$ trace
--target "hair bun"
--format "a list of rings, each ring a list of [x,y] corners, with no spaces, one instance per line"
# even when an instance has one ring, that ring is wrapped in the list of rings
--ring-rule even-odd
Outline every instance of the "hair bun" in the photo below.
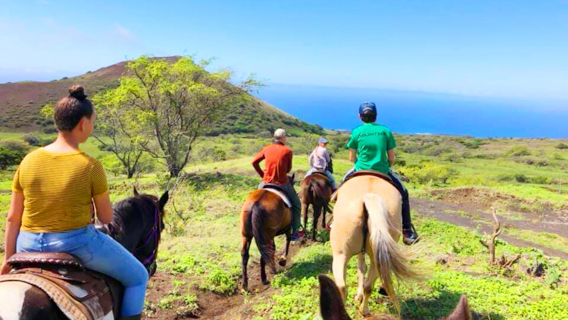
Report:
[[[80,101],[85,100],[87,96],[84,92],[84,88],[81,85],[77,84],[69,88],[69,96],[74,98]]]

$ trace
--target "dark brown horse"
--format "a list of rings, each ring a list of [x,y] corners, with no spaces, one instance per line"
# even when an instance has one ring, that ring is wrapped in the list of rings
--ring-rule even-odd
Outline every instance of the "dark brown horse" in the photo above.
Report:
[[[114,220],[108,225],[100,227],[101,231],[106,232],[131,252],[142,262],[151,276],[156,271],[156,258],[161,232],[163,228],[164,207],[169,197],[167,190],[160,198],[150,195],[140,195],[135,189],[135,195],[118,203],[114,206]],[[29,320],[61,320],[68,319],[46,293],[38,288],[23,282],[0,282],[0,319]],[[115,292],[121,292],[122,288],[110,279],[106,282],[114,296]]]
[[[330,181],[323,173],[316,172],[306,177],[305,177],[301,184],[300,198],[302,203],[302,213],[304,217],[304,228],[307,228],[308,218],[308,209],[311,204],[313,211],[312,240],[316,240],[316,234],[317,224],[320,216],[323,213],[321,225],[324,229],[326,226],[326,213],[331,211],[329,204],[332,193]]]
[[[325,320],[351,320],[345,309],[343,301],[338,288],[333,280],[326,276],[320,274],[319,278],[320,286],[320,307],[322,318]],[[448,320],[471,320],[472,316],[468,305],[466,296],[462,295],[454,311],[445,319]],[[388,316],[382,317],[374,317],[370,320],[391,320],[395,319]]]
[[[262,189],[251,192],[245,201],[242,207],[240,217],[240,228],[242,236],[242,247],[241,251],[242,257],[243,289],[248,291],[248,276],[247,269],[250,247],[253,237],[261,255],[261,279],[263,284],[268,284],[265,268],[267,263],[273,273],[276,273],[275,254],[275,245],[274,238],[279,235],[286,234],[286,243],[284,255],[279,260],[280,266],[285,266],[288,254],[291,238],[292,216],[291,210],[279,196],[272,192]],[[294,177],[292,175],[289,182],[293,184]]]

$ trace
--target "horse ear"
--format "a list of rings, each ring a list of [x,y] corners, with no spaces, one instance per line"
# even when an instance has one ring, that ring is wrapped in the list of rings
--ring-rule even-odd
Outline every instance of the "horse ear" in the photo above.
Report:
[[[163,195],[160,197],[159,202],[159,210],[162,212],[166,204],[169,199],[169,190],[165,191]]]
[[[346,311],[339,290],[336,285],[334,281],[328,277],[324,275],[319,275],[320,289],[320,309],[323,320],[351,320]]]
[[[139,191],[138,193],[136,186],[133,186],[133,190],[134,196],[138,196],[139,195]]]
[[[473,319],[467,301],[467,297],[464,295],[462,295],[456,308],[446,319],[447,320],[471,320]]]

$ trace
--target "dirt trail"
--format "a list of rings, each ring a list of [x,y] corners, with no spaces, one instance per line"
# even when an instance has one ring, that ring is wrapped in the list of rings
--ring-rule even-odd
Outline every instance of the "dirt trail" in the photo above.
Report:
[[[442,201],[434,200],[411,198],[411,208],[415,210],[421,215],[432,217],[452,224],[466,227],[470,229],[476,229],[480,226],[479,231],[489,233],[493,231],[491,211],[469,204],[454,204]],[[509,212],[508,216],[522,217],[522,219],[511,219],[503,215],[499,215],[499,219],[503,227],[512,227],[518,229],[554,233],[564,237],[568,238],[568,224],[563,217],[556,215],[536,215],[529,213],[513,212]],[[502,233],[500,237],[512,244],[523,247],[532,247],[540,249],[547,255],[560,257],[564,259],[568,259],[568,253],[550,248]]]
[[[170,293],[174,291],[173,280],[182,281],[187,284],[181,287],[181,292],[191,292],[197,296],[199,308],[196,312],[188,312],[184,314],[183,309],[183,302],[179,301],[173,303],[171,308],[153,308],[142,319],[189,319],[193,318],[204,319],[229,320],[240,319],[248,319],[247,315],[253,315],[252,303],[245,304],[245,299],[250,300],[259,300],[270,297],[278,291],[270,285],[262,285],[260,278],[260,265],[258,260],[251,258],[248,265],[249,285],[249,294],[246,295],[241,292],[241,281],[239,280],[238,287],[238,291],[231,295],[226,296],[207,291],[198,290],[197,285],[200,281],[199,277],[194,277],[182,274],[172,275],[168,273],[157,273],[150,281],[148,293],[146,299],[149,305],[156,306]],[[286,268],[279,267],[279,272],[293,267],[293,259],[300,249],[311,244],[311,240],[304,240],[299,244],[291,244]],[[268,280],[272,280],[274,276],[267,267]],[[250,250],[256,250],[256,247],[252,246]]]
[[[254,303],[245,304],[245,300],[252,301],[268,298],[278,292],[271,285],[265,286],[260,281],[260,275],[259,262],[252,258],[249,263],[249,288],[251,293],[247,295],[238,292],[229,296],[220,295],[210,292],[205,292],[198,289],[199,278],[185,275],[171,275],[167,273],[159,273],[151,279],[147,299],[150,305],[155,306],[173,290],[173,280],[182,281],[188,284],[182,288],[183,293],[189,291],[197,295],[199,310],[195,313],[189,313],[183,314],[178,307],[184,304],[180,302],[175,303],[171,309],[157,308],[150,308],[154,310],[146,315],[143,319],[189,319],[194,318],[227,320],[252,318],[254,312],[251,308]],[[491,233],[493,228],[491,212],[487,207],[471,201],[451,201],[459,204],[444,201],[413,198],[411,202],[411,208],[417,211],[419,215],[429,216],[452,224]],[[568,222],[564,215],[546,215],[518,212],[510,212],[499,215],[502,225],[531,231],[554,233],[568,238]],[[541,249],[545,254],[568,259],[568,253],[553,249],[508,235],[504,233],[500,237],[514,245]],[[295,254],[304,246],[310,245],[311,241],[298,245],[291,245],[290,254],[286,268],[292,268]],[[269,271],[269,279],[273,278]],[[421,226],[417,226],[419,231]],[[241,286],[239,282],[239,290]]]

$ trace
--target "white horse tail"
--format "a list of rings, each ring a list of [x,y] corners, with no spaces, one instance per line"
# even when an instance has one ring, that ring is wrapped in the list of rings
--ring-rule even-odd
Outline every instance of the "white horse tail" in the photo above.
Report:
[[[395,241],[389,232],[389,215],[384,200],[379,195],[372,193],[368,193],[363,196],[364,205],[368,215],[369,240],[377,270],[379,274],[383,286],[398,312],[400,313],[400,304],[395,294],[393,285],[392,274],[398,279],[402,280],[409,279],[413,279],[419,277],[417,273],[412,269],[408,258],[403,250],[402,246]]]

